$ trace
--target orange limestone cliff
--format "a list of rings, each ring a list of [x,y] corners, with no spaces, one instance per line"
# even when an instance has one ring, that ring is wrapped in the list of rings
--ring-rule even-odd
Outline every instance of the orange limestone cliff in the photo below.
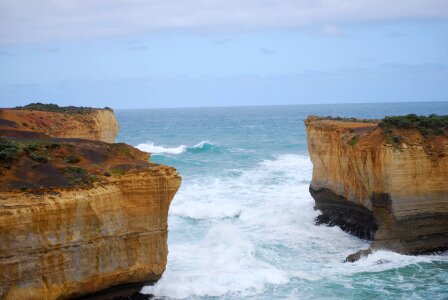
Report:
[[[439,127],[432,131],[425,128],[412,126],[418,123],[418,117],[411,114],[406,122],[405,117],[387,118],[383,122],[312,117],[308,117],[305,122],[307,133],[308,148],[313,165],[313,173],[310,191],[316,202],[315,208],[322,213],[317,219],[317,223],[325,223],[339,226],[343,229],[359,237],[374,240],[370,249],[348,258],[349,262],[355,260],[374,249],[388,249],[407,254],[418,254],[448,249],[448,137],[446,129],[447,121],[439,122]],[[429,119],[425,119],[421,124],[427,124]]]
[[[0,169],[0,299],[65,299],[87,295],[92,298],[109,299],[117,295],[129,295],[138,290],[144,285],[158,280],[164,271],[167,263],[167,218],[170,204],[181,183],[181,178],[174,168],[151,163],[148,154],[125,144],[111,144],[99,141],[51,138],[39,133],[13,136],[10,130],[0,131]]]
[[[38,132],[52,137],[63,138],[75,138],[104,141],[104,142],[113,143],[118,132],[118,123],[112,110],[107,108],[103,109],[68,107],[62,107],[52,104],[44,104],[36,103],[22,107],[18,107],[14,109],[0,109],[0,130],[20,132],[24,137],[27,133],[34,132]]]

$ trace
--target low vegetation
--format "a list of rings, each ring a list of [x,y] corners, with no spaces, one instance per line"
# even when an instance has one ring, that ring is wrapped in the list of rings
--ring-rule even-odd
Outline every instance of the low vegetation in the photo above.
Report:
[[[1,138],[0,139],[0,162],[8,162],[12,161],[16,159],[20,153],[20,147],[17,143]]]
[[[335,117],[329,116],[325,116],[327,117],[321,117],[321,119],[326,120],[332,120],[345,122],[349,122],[368,123],[377,123],[381,120],[375,119],[365,119],[357,118],[349,117],[351,118],[345,117],[338,117],[340,116]]]
[[[56,104],[51,104],[53,103],[46,104],[38,102],[34,103],[31,103],[27,105],[23,106],[16,106],[15,109],[22,110],[30,110],[41,111],[56,112],[68,114],[82,114],[91,112],[95,108],[87,107],[82,107],[69,106],[63,107]],[[112,111],[112,109],[108,107],[103,108]]]
[[[352,137],[349,141],[349,145],[352,146],[356,145],[359,141],[359,135],[356,135]]]
[[[76,155],[69,155],[68,157],[67,155],[66,162],[67,163],[71,164],[75,164],[79,162],[80,162],[80,158]]]
[[[416,129],[420,131],[425,136],[429,134],[440,135],[448,135],[448,115],[440,115],[432,114],[428,116],[418,116],[414,114],[409,114],[404,116],[396,116],[386,117],[377,125],[382,128],[383,128],[387,131],[393,129]]]

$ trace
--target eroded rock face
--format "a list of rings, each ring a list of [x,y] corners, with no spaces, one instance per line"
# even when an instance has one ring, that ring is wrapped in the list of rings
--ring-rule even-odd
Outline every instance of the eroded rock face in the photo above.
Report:
[[[15,191],[2,193],[0,201],[0,299],[62,299],[91,293],[122,284],[147,283],[159,279],[165,269],[167,256],[167,218],[169,205],[180,184],[180,178],[173,168],[155,165],[147,170],[112,177],[109,182],[98,183],[89,188],[59,189],[37,193]]]
[[[416,254],[448,249],[448,138],[444,135],[425,138],[418,132],[411,130],[393,131],[393,135],[400,136],[400,142],[389,144],[385,132],[374,123],[345,122],[311,117],[306,120],[308,147],[313,166],[313,174],[310,190],[316,202],[316,206],[322,213],[317,221],[341,226],[341,228],[362,238],[373,239],[372,249],[383,248],[409,254]]]
[[[114,295],[127,296],[138,292],[143,285],[158,280],[165,269],[167,260],[167,220],[169,206],[181,183],[181,178],[174,168],[156,164],[149,161],[150,155],[124,143],[112,144],[118,129],[112,110],[83,109],[71,108],[81,113],[68,113],[7,109],[0,112],[0,299],[66,299],[86,295],[92,299],[111,299]]]
[[[8,131],[16,131],[13,135],[18,135],[17,131],[23,135],[29,132],[38,133],[42,133],[50,137],[63,138],[74,138],[95,140],[113,143],[118,132],[118,123],[112,110],[108,109],[89,109],[82,113],[67,113],[31,110],[7,109],[0,109],[0,130]]]

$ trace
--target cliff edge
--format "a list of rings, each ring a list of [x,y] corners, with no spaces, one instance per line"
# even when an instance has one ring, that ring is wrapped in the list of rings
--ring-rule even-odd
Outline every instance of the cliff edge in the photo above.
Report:
[[[35,132],[41,133],[50,137],[63,138],[74,138],[96,140],[113,143],[118,132],[118,123],[112,110],[108,108],[101,109],[82,107],[60,107],[54,104],[49,104],[33,103],[28,105],[11,109],[0,109],[0,128],[6,135],[6,132],[14,132],[9,135],[16,136],[20,133],[22,137]]]
[[[65,299],[95,294],[95,299],[108,293],[105,299],[124,291],[126,296],[137,291],[144,285],[158,280],[165,269],[167,260],[167,220],[169,206],[181,183],[181,178],[174,168],[149,162],[149,154],[122,143],[114,144],[83,139],[53,138],[39,132],[28,131],[24,136],[21,131],[14,137],[11,130],[0,131],[0,299]]]
[[[387,118],[383,120],[354,120],[313,117],[309,117],[305,120],[308,148],[313,165],[313,172],[310,192],[315,200],[315,206],[322,214],[317,218],[316,222],[339,226],[344,230],[362,238],[373,240],[371,249],[388,249],[407,254],[419,254],[448,249],[448,139],[446,119],[434,116],[435,124],[430,120],[411,115],[405,117]],[[418,120],[423,120],[421,125]],[[353,260],[354,256],[347,259]]]

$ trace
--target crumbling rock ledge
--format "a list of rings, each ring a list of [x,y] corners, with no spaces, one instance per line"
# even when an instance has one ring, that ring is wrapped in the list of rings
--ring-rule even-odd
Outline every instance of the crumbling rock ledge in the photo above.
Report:
[[[322,213],[315,222],[339,226],[344,230],[361,238],[373,240],[370,248],[348,257],[346,261],[354,261],[376,249],[386,249],[405,254],[422,254],[448,250],[448,136],[444,134],[423,136],[417,129],[394,129],[386,131],[375,122],[347,121],[313,117],[308,117],[306,123],[308,148],[313,165],[313,173],[310,192],[315,200],[315,208]],[[399,137],[392,142],[389,136]]]

